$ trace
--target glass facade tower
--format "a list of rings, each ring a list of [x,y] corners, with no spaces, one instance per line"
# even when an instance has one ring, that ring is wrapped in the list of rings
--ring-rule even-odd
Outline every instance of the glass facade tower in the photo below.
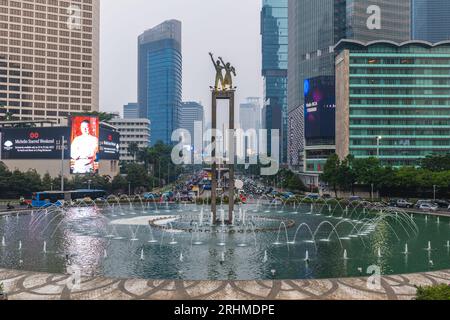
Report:
[[[299,126],[291,120],[288,128],[289,140],[288,148],[289,152],[289,164],[294,168],[300,171],[304,171],[306,162],[305,153],[306,145],[310,149],[314,148],[314,143],[305,141],[304,129],[304,80],[318,77],[335,76],[335,57],[334,46],[342,39],[354,39],[366,42],[378,40],[388,40],[398,42],[409,41],[411,36],[410,28],[410,0],[301,0],[289,0],[289,40],[288,99],[289,113],[302,120]],[[368,8],[373,5],[379,7],[381,29],[372,29],[368,28],[368,22],[373,14]],[[326,145],[335,143],[330,140]]]
[[[152,29],[146,31],[139,37],[138,60],[138,103],[140,107],[140,114],[142,118],[147,118],[151,121],[152,143],[153,145],[160,141],[166,144],[171,144],[171,136],[173,131],[178,128],[178,117],[182,96],[182,64],[181,41],[181,22],[176,20],[169,20],[159,25]]]
[[[287,73],[288,51],[288,0],[263,0],[263,6],[261,15],[262,55],[262,74],[264,78],[264,89],[265,109],[263,122],[265,125],[265,129],[276,129],[280,130],[280,160],[283,164],[287,162],[287,146],[288,142],[287,133],[288,109],[287,100]],[[271,150],[271,140],[268,136],[268,150]]]
[[[409,42],[403,45],[380,41],[366,45],[358,41],[344,40],[338,44],[336,51],[340,53],[336,61],[336,81],[339,93],[337,98],[336,111],[337,153],[342,158],[350,154],[358,158],[379,157],[383,165],[398,167],[419,165],[420,160],[431,154],[449,154],[450,147],[450,41],[433,46],[419,42]]]
[[[422,40],[434,43],[446,40],[450,40],[450,0],[412,0],[412,38],[415,40]]]

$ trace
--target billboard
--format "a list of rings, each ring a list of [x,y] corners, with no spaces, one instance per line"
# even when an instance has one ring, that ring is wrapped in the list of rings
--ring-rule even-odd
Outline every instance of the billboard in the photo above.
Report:
[[[120,160],[120,136],[119,132],[114,131],[106,129],[100,129],[99,151],[100,155],[100,160]]]
[[[335,94],[335,80],[333,76],[322,76],[304,80],[305,106],[305,139],[329,139],[335,137],[335,121],[336,117],[335,113],[336,109]]]
[[[45,127],[41,128],[3,128],[1,136],[1,159],[6,160],[50,159],[61,159],[61,142],[63,135],[67,141],[69,131],[67,127]],[[67,157],[67,152],[64,156]]]
[[[71,157],[70,166],[71,174],[87,174],[98,173],[99,165],[99,121],[98,117],[86,116],[75,116],[71,118],[70,159]]]

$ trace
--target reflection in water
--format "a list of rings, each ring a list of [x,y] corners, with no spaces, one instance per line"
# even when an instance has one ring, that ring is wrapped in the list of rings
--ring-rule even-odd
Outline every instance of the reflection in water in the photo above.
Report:
[[[207,206],[138,203],[134,205],[111,201],[102,208],[85,206],[61,209],[51,208],[28,215],[0,218],[0,267],[55,273],[65,273],[70,266],[78,266],[84,275],[162,279],[184,279],[201,280],[210,279],[237,280],[303,278],[310,279],[365,275],[367,268],[372,265],[378,266],[383,274],[394,274],[446,269],[450,267],[450,219],[416,215],[412,217],[401,212],[395,212],[383,207],[351,206],[338,203],[288,206],[290,205],[258,201],[254,204],[239,208],[235,226],[231,229],[225,226],[211,227]],[[274,231],[256,232],[268,227]],[[289,221],[296,222],[292,227]]]

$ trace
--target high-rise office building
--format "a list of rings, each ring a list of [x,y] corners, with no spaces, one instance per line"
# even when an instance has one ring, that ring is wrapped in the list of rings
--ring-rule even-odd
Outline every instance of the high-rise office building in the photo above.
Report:
[[[305,121],[304,117],[305,101],[305,80],[320,77],[335,77],[335,59],[334,46],[342,39],[348,38],[366,42],[380,39],[401,42],[410,40],[410,0],[399,0],[395,1],[385,0],[305,0],[301,1],[289,0],[289,41],[288,96],[289,114],[295,115],[297,119],[302,119],[299,125],[290,120],[289,133],[289,164],[300,171],[305,171],[308,160],[305,154],[305,149],[309,148],[313,156],[325,146],[327,150],[334,145],[334,138],[327,141],[319,139],[320,143],[310,140],[305,140]]]
[[[99,34],[100,0],[59,1],[51,0],[46,1],[36,0],[19,1],[9,0],[1,0],[0,5],[0,96],[1,114],[10,113],[16,120],[40,120],[45,119],[60,120],[72,113],[99,111]]]
[[[420,165],[420,160],[431,154],[444,155],[450,153],[450,97],[449,93],[450,75],[448,66],[450,62],[450,41],[432,45],[420,41],[403,44],[381,41],[365,44],[351,40],[342,40],[336,47],[337,56],[336,63],[336,83],[337,87],[336,108],[336,123],[337,153],[342,159],[350,154],[358,158],[378,157],[382,164],[395,167]]]
[[[412,38],[415,40],[424,40],[432,43],[436,43],[441,41],[450,40],[450,0],[412,0],[412,18],[411,16]]]
[[[280,131],[280,160],[283,164],[287,162],[287,147],[288,143],[287,134],[288,109],[287,100],[287,72],[288,50],[288,0],[263,0],[263,6],[261,15],[262,55],[262,74],[264,78],[264,114],[265,118],[263,122],[266,126],[265,129],[276,129]],[[268,140],[268,150],[271,150],[271,140],[269,135]]]
[[[240,117],[239,115],[240,121],[240,128],[245,131],[253,129],[257,130],[261,129],[261,111],[260,98],[254,97],[249,97],[245,103],[241,103],[239,111]]]
[[[255,156],[259,149],[257,136],[256,136],[261,128],[261,111],[260,98],[256,97],[249,97],[245,103],[241,103],[239,108],[240,128],[244,131],[245,135],[244,146],[245,155],[241,152],[238,151],[237,155],[242,157],[245,156]],[[255,135],[252,135],[252,131]]]
[[[128,162],[132,162],[136,161],[135,155],[131,154],[129,148],[131,144],[136,144],[139,149],[141,149],[149,147],[151,139],[151,132],[150,128],[151,124],[149,120],[144,118],[130,119],[114,118],[109,123],[116,128],[120,135],[120,161]]]
[[[135,119],[140,118],[140,109],[138,104],[136,103],[129,103],[123,106],[123,115],[124,119]]]
[[[204,120],[204,108],[200,103],[196,102],[183,102],[179,110],[179,123],[178,128],[188,130],[191,136],[192,145],[194,145],[194,139],[203,138]],[[195,126],[197,122],[201,128],[201,134],[203,136],[198,137],[195,136]]]
[[[172,133],[178,126],[178,109],[180,108],[182,96],[182,59],[181,36],[181,22],[176,20],[168,20],[157,26],[144,32],[138,39],[138,103],[140,107],[140,116],[151,120],[152,143],[153,145],[160,141],[166,144],[171,144],[171,137]]]

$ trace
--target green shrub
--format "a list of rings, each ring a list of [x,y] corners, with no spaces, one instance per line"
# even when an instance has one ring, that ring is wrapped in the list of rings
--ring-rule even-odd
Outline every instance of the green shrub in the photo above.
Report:
[[[445,284],[441,284],[443,285],[424,287],[417,287],[417,291],[416,300],[450,300],[450,285]]]

